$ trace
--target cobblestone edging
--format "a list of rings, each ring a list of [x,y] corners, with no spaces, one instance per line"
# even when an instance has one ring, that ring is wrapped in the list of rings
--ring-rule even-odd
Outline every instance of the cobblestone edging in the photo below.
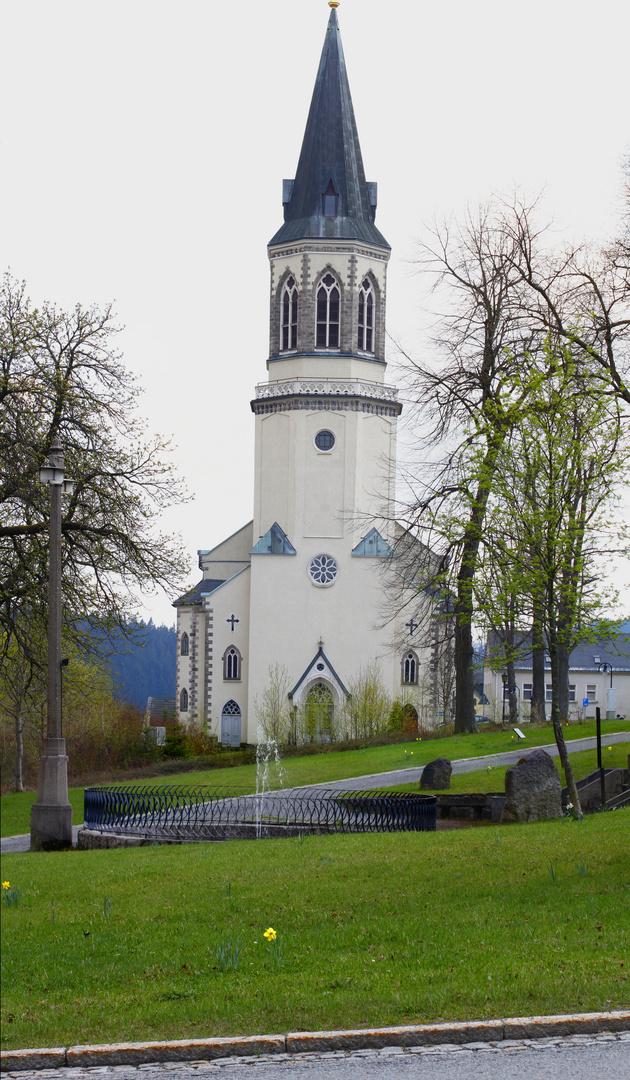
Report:
[[[602,1035],[613,1037],[620,1033],[630,1033],[630,1009],[611,1012],[547,1016],[367,1029],[295,1033],[227,1038],[127,1043],[17,1050],[1,1052],[2,1073],[18,1073],[69,1068],[75,1069],[116,1066],[138,1067],[159,1063],[205,1063],[224,1059],[288,1056],[334,1052],[374,1051],[399,1048],[417,1051],[459,1047],[468,1049],[491,1048],[516,1042]]]

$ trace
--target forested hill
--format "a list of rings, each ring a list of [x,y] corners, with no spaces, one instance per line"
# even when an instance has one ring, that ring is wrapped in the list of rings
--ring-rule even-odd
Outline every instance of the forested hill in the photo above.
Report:
[[[151,619],[148,624],[139,624],[137,640],[127,640],[122,633],[114,644],[114,652],[107,664],[115,683],[118,696],[121,700],[135,704],[143,710],[150,695],[161,697],[174,697],[176,676],[176,631],[174,627],[156,626]]]

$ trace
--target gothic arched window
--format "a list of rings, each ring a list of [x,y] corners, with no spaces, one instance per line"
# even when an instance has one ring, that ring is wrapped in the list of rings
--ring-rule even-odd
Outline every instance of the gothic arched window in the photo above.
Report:
[[[189,639],[188,635],[185,631],[181,636],[180,643],[180,654],[183,656],[187,656],[189,653]]]
[[[414,651],[410,651],[404,655],[402,662],[402,682],[408,684],[417,684],[418,680],[418,659]]]
[[[240,680],[241,676],[241,655],[238,649],[234,647],[230,647],[225,653],[223,657],[224,671],[224,680]]]
[[[316,300],[316,348],[338,348],[340,336],[340,291],[338,283],[331,273],[326,273],[317,288]]]
[[[292,276],[287,279],[282,292],[281,307],[281,351],[297,349],[298,292],[295,280]]]
[[[365,278],[362,283],[359,294],[358,329],[358,349],[363,352],[374,353],[374,324],[375,302],[374,290],[369,278]]]
[[[184,712],[188,711],[188,693],[185,688],[181,690],[180,697],[180,711]]]

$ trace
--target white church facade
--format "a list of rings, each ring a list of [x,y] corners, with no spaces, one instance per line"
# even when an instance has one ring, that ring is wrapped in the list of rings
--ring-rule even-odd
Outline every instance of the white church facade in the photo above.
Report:
[[[400,533],[394,522],[396,430],[401,409],[396,388],[385,381],[385,320],[389,245],[375,225],[376,185],[366,182],[334,2],[331,13],[295,179],[283,182],[284,223],[270,242],[270,349],[267,380],[257,385],[251,407],[255,420],[254,503],[252,520],[213,549],[198,551],[202,581],[177,601],[177,701],[180,723],[200,725],[227,745],[256,742],[260,704],[274,667],[286,673],[287,708],[298,709],[308,701],[318,702],[330,719],[343,709],[359,672],[374,664],[392,700],[421,682],[430,660],[427,627],[406,608],[386,622],[389,590],[398,573],[394,549]]]

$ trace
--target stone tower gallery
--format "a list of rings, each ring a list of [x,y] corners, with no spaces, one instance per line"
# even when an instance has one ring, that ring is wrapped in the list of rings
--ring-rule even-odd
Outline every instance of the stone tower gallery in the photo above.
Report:
[[[404,611],[386,624],[383,617],[391,577],[396,575],[394,505],[396,426],[401,409],[395,388],[385,382],[385,323],[389,245],[376,226],[377,186],[366,181],[336,11],[333,1],[295,178],[282,183],[284,222],[269,243],[270,277],[270,342],[266,381],[256,386],[251,408],[255,419],[254,518],[213,549],[198,551],[202,580],[174,604],[177,611],[177,703],[180,722],[202,726],[226,745],[257,742],[259,706],[274,669],[284,673],[287,710],[311,709],[319,737],[326,739],[361,670],[376,670],[392,699],[421,681],[429,656],[423,627]]]

